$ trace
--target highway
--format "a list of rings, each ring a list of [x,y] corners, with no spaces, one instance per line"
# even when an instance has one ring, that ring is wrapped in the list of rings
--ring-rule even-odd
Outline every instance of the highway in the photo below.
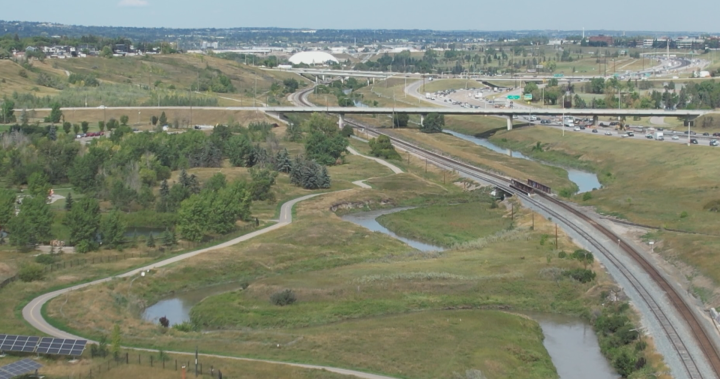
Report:
[[[718,336],[709,319],[683,297],[687,292],[665,276],[661,270],[637,247],[613,232],[603,219],[593,212],[576,207],[552,196],[541,193],[529,194],[512,187],[510,179],[481,169],[438,153],[429,151],[407,142],[380,129],[352,120],[346,122],[373,135],[386,134],[396,147],[427,160],[438,167],[458,172],[462,175],[494,186],[519,198],[525,206],[556,222],[576,242],[593,253],[607,269],[611,275],[621,286],[643,316],[643,325],[647,327],[658,349],[671,369],[673,377],[679,379],[717,378],[720,373],[720,354]],[[292,98],[299,105],[308,105],[307,90]]]

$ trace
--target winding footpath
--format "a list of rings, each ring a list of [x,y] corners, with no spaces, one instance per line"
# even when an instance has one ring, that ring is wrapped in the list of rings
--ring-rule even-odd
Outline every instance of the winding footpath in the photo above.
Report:
[[[323,194],[311,194],[285,202],[282,206],[278,223],[268,227],[214,246],[186,253],[121,274],[58,290],[44,294],[35,298],[26,305],[22,311],[23,318],[33,327],[45,334],[58,338],[71,339],[84,339],[56,328],[48,323],[43,317],[42,308],[47,302],[57,297],[72,291],[107,282],[117,278],[131,277],[149,269],[154,269],[172,264],[208,252],[228,247],[284,227],[292,223],[292,210],[295,204]],[[333,367],[247,358],[210,354],[199,354],[200,356],[218,358],[277,364],[302,368],[324,370],[339,374],[353,376],[366,379],[397,379],[392,377]],[[167,353],[187,355],[191,355],[195,353],[167,351]],[[156,350],[127,347],[135,350],[152,351]],[[393,172],[400,169],[394,166]],[[391,165],[385,161],[386,165]]]

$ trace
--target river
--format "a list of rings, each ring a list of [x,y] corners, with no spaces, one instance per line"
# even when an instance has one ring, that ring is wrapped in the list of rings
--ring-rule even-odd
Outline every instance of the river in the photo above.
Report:
[[[571,168],[568,168],[533,159],[519,152],[504,148],[498,146],[486,139],[467,135],[446,129],[443,132],[484,147],[496,152],[515,158],[530,160],[539,162],[540,163],[561,168],[567,171],[569,180],[576,184],[579,188],[578,193],[582,193],[601,188],[601,185],[596,174],[589,172]]]
[[[406,210],[414,209],[410,207],[400,207],[402,208],[382,209],[370,211],[354,213],[342,216],[343,220],[351,222],[375,232],[380,232],[399,240],[416,249],[424,252],[439,251],[445,250],[441,247],[432,245],[399,236],[386,228],[377,222],[377,217]]]

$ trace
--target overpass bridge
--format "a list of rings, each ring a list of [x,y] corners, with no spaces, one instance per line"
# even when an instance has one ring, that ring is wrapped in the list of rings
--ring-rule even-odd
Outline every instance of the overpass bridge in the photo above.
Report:
[[[692,125],[695,119],[711,112],[696,110],[680,110],[672,111],[652,109],[544,109],[522,108],[490,108],[484,109],[450,108],[421,107],[415,108],[383,108],[361,107],[266,107],[259,110],[272,113],[332,113],[338,115],[340,128],[344,125],[344,115],[399,114],[409,114],[420,115],[422,124],[425,116],[431,113],[439,113],[445,115],[462,115],[495,116],[505,117],[507,121],[507,128],[511,131],[513,116],[524,115],[547,116],[580,116],[593,118],[593,124],[597,124],[598,117],[677,117],[688,121]]]

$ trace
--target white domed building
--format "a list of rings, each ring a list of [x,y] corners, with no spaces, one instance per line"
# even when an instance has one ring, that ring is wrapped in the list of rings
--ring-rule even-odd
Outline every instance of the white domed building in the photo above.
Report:
[[[299,64],[316,65],[320,65],[325,64],[328,62],[339,63],[339,61],[332,55],[328,53],[319,51],[309,51],[305,52],[301,52],[296,54],[289,58],[290,63],[297,65]]]

